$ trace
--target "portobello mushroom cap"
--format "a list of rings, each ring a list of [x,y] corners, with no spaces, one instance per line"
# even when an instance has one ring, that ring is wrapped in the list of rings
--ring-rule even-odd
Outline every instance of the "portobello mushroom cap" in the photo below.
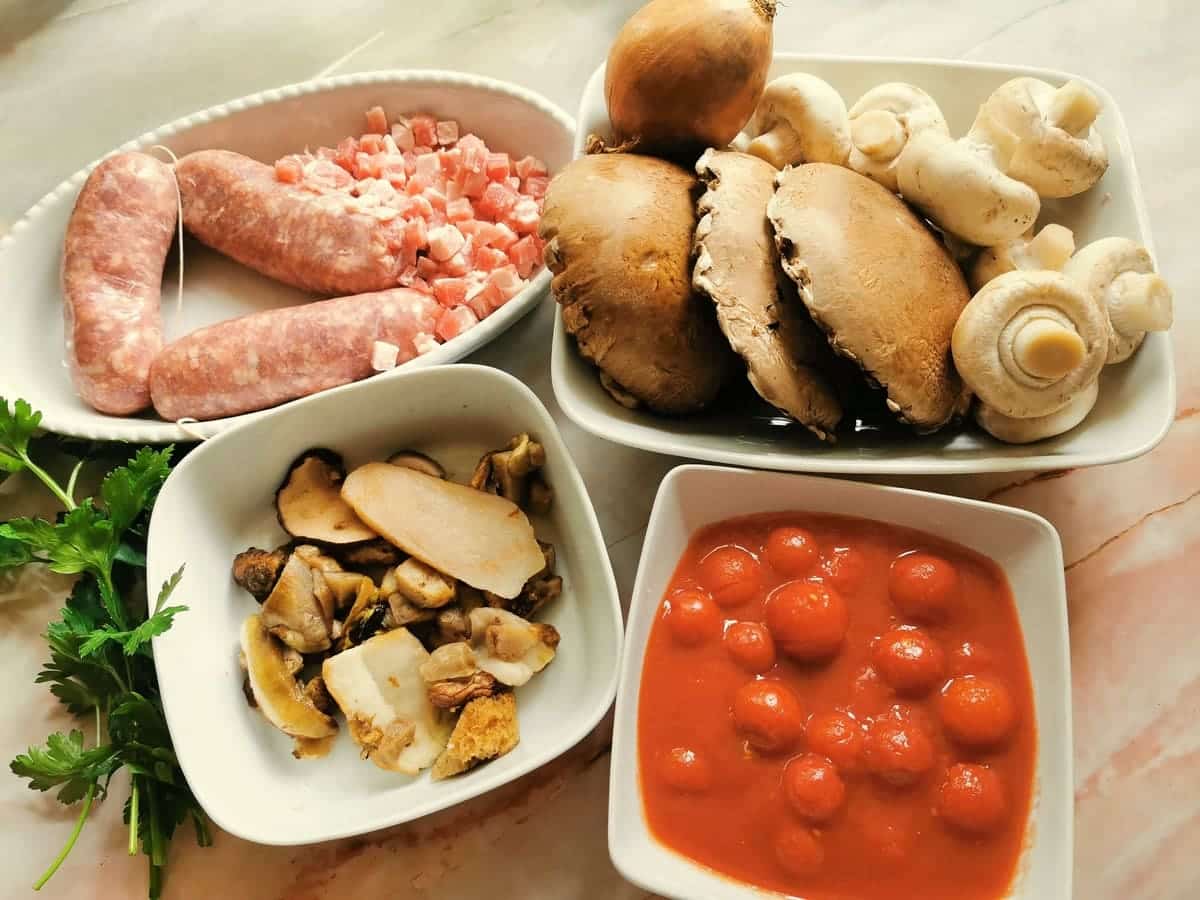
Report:
[[[605,388],[624,406],[635,400],[653,412],[672,416],[695,412],[710,405],[735,368],[735,357],[717,326],[710,303],[691,288],[691,248],[696,222],[693,195],[697,180],[678,165],[650,157],[617,153],[586,156],[570,163],[550,184],[540,228],[546,264],[553,273],[552,288],[567,332],[575,338],[580,354],[599,368]]]
[[[795,281],[814,322],[824,330],[833,349],[856,362],[870,380],[885,390],[889,410],[922,433],[935,430],[966,411],[970,395],[951,363],[951,338],[958,316],[970,299],[963,275],[943,245],[928,228],[899,198],[877,183],[844,167],[818,163],[786,169],[777,176],[777,191],[767,207],[784,271]]]
[[[340,496],[340,487],[346,473],[340,455],[326,449],[309,449],[293,462],[283,483],[276,493],[276,508],[280,524],[292,537],[333,545],[355,544],[373,539],[378,535],[364,524]]]

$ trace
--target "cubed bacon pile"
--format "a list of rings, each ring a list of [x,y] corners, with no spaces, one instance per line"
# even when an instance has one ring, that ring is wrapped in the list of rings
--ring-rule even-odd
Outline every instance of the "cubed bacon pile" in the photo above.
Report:
[[[531,156],[513,160],[507,153],[493,153],[479,136],[460,133],[459,122],[418,114],[389,123],[385,111],[377,106],[366,112],[366,134],[345,138],[336,146],[284,157],[275,162],[276,179],[320,194],[320,203],[342,202],[348,211],[367,213],[379,219],[390,247],[402,260],[397,283],[433,296],[444,309],[437,321],[435,340],[447,342],[477,324],[517,294],[541,265],[543,244],[537,232],[549,178],[545,164]]]

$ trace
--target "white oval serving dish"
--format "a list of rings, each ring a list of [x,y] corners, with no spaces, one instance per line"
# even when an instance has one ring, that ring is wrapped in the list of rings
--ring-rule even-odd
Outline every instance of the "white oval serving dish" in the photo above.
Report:
[[[641,796],[637,728],[641,677],[647,637],[678,561],[694,533],[706,525],[739,516],[772,512],[829,513],[858,516],[923,531],[964,545],[991,558],[1004,570],[1016,602],[1034,691],[1038,735],[1034,793],[1023,854],[1006,900],[1042,900],[1071,897],[1073,837],[1073,801],[1070,656],[1061,542],[1048,521],[1023,510],[949,496],[843,480],[685,464],[672,470],[661,484],[652,511],[632,595],[616,705],[609,798],[608,839],[612,861],[624,877],[648,891],[680,900],[782,900],[781,894],[742,883],[716,873],[658,843],[646,823]]]
[[[154,655],[166,716],[180,765],[197,800],[217,825],[236,836],[264,844],[291,845],[341,838],[405,822],[454,805],[502,785],[565,752],[593,729],[609,708],[614,697],[622,636],[622,617],[616,585],[599,526],[579,472],[548,411],[529,389],[501,370],[471,365],[416,368],[338,388],[269,411],[198,446],[175,468],[158,497],[148,533],[147,583],[157,586],[183,564],[187,568],[170,602],[188,605],[170,631],[154,640]],[[239,626],[259,605],[230,578],[233,555],[250,546],[273,547],[288,539],[275,518],[274,492],[292,460],[306,448],[325,445],[341,453],[351,468],[409,446],[435,456],[455,480],[467,480],[482,453],[523,430],[535,436],[547,449],[546,477],[556,495],[550,515],[535,519],[539,537],[554,543],[565,592],[536,617],[557,627],[562,638],[554,662],[517,693],[520,742],[513,751],[466,774],[438,782],[383,771],[361,759],[343,724],[332,754],[323,759],[298,761],[291,757],[292,741],[246,704],[238,658]]]
[[[924,437],[866,433],[840,435],[837,445],[822,445],[797,425],[785,428],[729,410],[676,419],[658,417],[619,406],[601,388],[594,368],[580,357],[557,316],[551,361],[554,393],[566,415],[588,431],[612,441],[660,453],[757,468],[842,474],[949,474],[1056,469],[1113,463],[1145,454],[1164,437],[1175,415],[1175,379],[1169,334],[1152,334],[1130,362],[1104,369],[1098,403],[1083,425],[1058,438],[1023,446],[1004,445],[970,426]],[[938,100],[954,134],[965,134],[980,103],[1001,83],[1018,76],[1035,76],[1058,84],[1076,76],[1054,71],[954,60],[916,60],[776,54],[770,77],[802,71],[827,79],[850,104],[877,83],[905,80],[923,88]],[[1042,221],[1058,222],[1072,228],[1079,246],[1102,237],[1117,235],[1137,240],[1153,251],[1150,227],[1127,130],[1115,100],[1102,86],[1087,82],[1104,104],[1097,126],[1108,148],[1111,166],[1099,184],[1080,197],[1044,203]],[[609,136],[610,128],[603,94],[604,66],[590,78],[580,104],[575,149],[580,156],[589,133]]]
[[[332,145],[347,135],[362,133],[364,111],[381,104],[390,116],[423,110],[459,120],[465,131],[475,131],[495,150],[542,158],[553,173],[571,158],[574,123],[566,113],[539,95],[522,87],[477,75],[431,70],[396,70],[320,78],[251,95],[181,118],[116,148],[122,151],[165,146],[178,156],[207,147],[229,149],[269,162],[307,146]],[[6,352],[0,354],[0,395],[24,398],[43,413],[43,427],[58,433],[93,439],[159,443],[207,437],[260,413],[209,421],[183,428],[152,416],[114,417],[94,411],[77,396],[64,363],[62,305],[59,275],[63,237],[75,199],[94,163],[70,177],[37,203],[0,242],[0,295],[5,297],[4,330]],[[181,312],[175,309],[178,261],[174,247],[165,267],[162,300],[166,340],[173,340],[206,325],[259,310],[297,305],[313,296],[269,279],[226,258],[189,238],[185,243],[184,303]],[[522,292],[470,331],[401,367],[407,369],[456,361],[499,336],[545,298],[550,276],[543,268]]]

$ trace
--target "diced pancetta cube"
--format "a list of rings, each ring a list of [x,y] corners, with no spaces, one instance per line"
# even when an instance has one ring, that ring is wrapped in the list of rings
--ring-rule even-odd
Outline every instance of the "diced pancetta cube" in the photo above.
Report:
[[[336,148],[322,147],[318,147],[314,154],[316,158],[327,159],[336,162],[337,152]]]
[[[369,133],[382,135],[388,132],[388,123],[386,114],[381,106],[374,106],[366,111],[366,131]]]
[[[399,155],[401,151],[392,135],[389,133],[383,136],[383,152],[384,152],[390,155]]]
[[[510,213],[520,198],[518,194],[506,185],[500,182],[489,182],[486,186],[481,196],[473,205],[477,215],[493,221],[499,221]]]
[[[465,302],[470,283],[467,279],[459,277],[440,277],[434,279],[431,283],[435,298],[442,306],[450,308],[461,305]]]
[[[439,346],[438,340],[431,334],[421,332],[416,334],[413,340],[414,348],[419,356],[430,352]]]
[[[481,246],[476,249],[474,260],[476,268],[483,271],[490,271],[510,264],[509,256],[504,251],[491,247]]]
[[[396,367],[400,348],[397,345],[383,341],[374,341],[372,347],[371,368],[379,373]]]
[[[413,148],[413,152],[415,156],[427,155],[435,152],[432,146],[419,144]]]
[[[385,179],[394,187],[399,188],[405,185],[408,177],[402,157],[389,155],[389,161],[383,166],[380,177]]]
[[[422,256],[417,261],[417,270],[418,276],[430,282],[440,276],[441,272],[440,264],[426,256]]]
[[[410,207],[409,214],[423,219],[428,223],[433,214],[434,210],[432,204],[426,195],[428,187],[422,193],[415,195],[410,195]]]
[[[359,142],[360,149],[364,152],[371,154],[380,153],[384,151],[384,146],[381,134],[371,133],[367,133],[362,136]]]
[[[441,162],[437,154],[430,154],[418,155],[416,158],[416,175],[425,178],[430,182],[442,175]]]
[[[447,146],[453,144],[459,140],[459,127],[457,121],[452,120],[436,121],[435,132],[437,143],[443,146]]]
[[[439,209],[433,208],[426,220],[430,228],[438,227],[446,225],[448,221],[444,211]]]
[[[445,310],[438,319],[435,328],[435,335],[444,342],[448,342],[476,325],[479,320],[473,311],[468,306],[458,306],[457,308]]]
[[[294,156],[287,156],[275,161],[275,174],[277,180],[284,183],[295,184],[300,182],[304,173],[304,167],[300,160]]]
[[[440,151],[438,155],[441,165],[442,173],[448,178],[453,178],[457,172],[461,162],[462,156],[461,150],[455,148],[453,149]]]
[[[433,292],[429,282],[419,276],[413,280],[411,287],[412,289],[428,296],[433,297]]]
[[[436,120],[430,115],[416,115],[409,118],[409,124],[412,130],[415,141],[418,146],[432,147],[436,142]]]
[[[359,150],[358,141],[353,137],[347,137],[338,143],[334,159],[337,164],[348,172],[353,171]]]
[[[436,261],[445,262],[459,252],[467,240],[460,231],[451,223],[431,230],[428,235],[429,241],[429,256]]]
[[[502,298],[506,301],[522,290],[525,286],[525,282],[519,273],[517,267],[510,265],[505,265],[494,270],[488,275],[487,283],[495,286]]]
[[[486,232],[481,230],[478,241],[506,252],[519,238],[515,231],[503,223],[489,223],[490,227]]]
[[[510,175],[510,160],[508,154],[504,153],[489,153],[487,157],[485,172],[490,180],[495,181],[505,180]]]
[[[413,257],[419,252],[428,248],[429,243],[427,225],[424,219],[417,217],[407,219],[404,232],[404,247],[412,252]]]
[[[524,179],[521,190],[523,194],[536,198],[542,198],[546,193],[550,179],[546,176],[531,176]]]
[[[465,196],[457,173],[454,177],[447,181],[446,186],[446,193],[448,201],[456,200]]]
[[[461,179],[462,185],[462,191],[464,195],[470,198],[480,198],[490,183],[485,173],[460,172],[456,179]]]
[[[397,279],[398,284],[403,287],[410,287],[415,279],[419,277],[415,264],[406,267],[400,274]]]
[[[429,180],[414,173],[409,174],[408,180],[405,185],[405,192],[409,195],[414,197],[421,194],[430,187]]]
[[[519,192],[521,187],[521,179],[517,176],[513,175],[505,178],[505,182],[513,191]]]
[[[522,278],[527,278],[541,261],[541,252],[534,240],[529,235],[514,243],[508,251],[509,258]]]
[[[362,186],[364,182],[359,182],[359,192],[360,196],[367,194],[378,197],[381,202],[388,202],[396,195],[396,190],[388,180],[382,179],[371,179],[369,185],[364,192]]]
[[[437,210],[445,212],[447,205],[447,200],[445,195],[435,184],[425,190],[422,195],[430,205],[433,210]]]
[[[532,156],[526,156],[519,160],[515,164],[515,171],[517,176],[523,179],[533,176],[548,174],[548,169],[542,161]]]
[[[474,212],[470,200],[466,198],[461,198],[445,203],[445,212],[448,220],[455,223],[464,222],[468,220],[473,220]]]
[[[458,277],[465,276],[472,270],[474,249],[470,239],[466,239],[460,250],[448,259],[441,263],[441,272],[447,276]],[[449,225],[445,227],[454,227]]]
[[[481,174],[486,170],[489,153],[485,143],[479,138],[471,133],[460,139],[457,144],[457,148],[462,151],[462,160],[461,167],[469,172]]]
[[[402,151],[412,151],[416,144],[415,139],[410,125],[407,120],[403,119],[392,125],[391,130],[391,135],[398,147]]]
[[[520,234],[529,234],[536,231],[540,220],[540,213],[536,201],[530,198],[521,198],[504,219],[504,223]]]
[[[469,294],[465,305],[481,320],[485,318],[502,305],[504,300],[495,284],[486,282]]]

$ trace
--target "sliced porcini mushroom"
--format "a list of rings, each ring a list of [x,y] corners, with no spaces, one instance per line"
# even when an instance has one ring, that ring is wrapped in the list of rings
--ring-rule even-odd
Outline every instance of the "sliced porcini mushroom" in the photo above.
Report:
[[[480,671],[476,657],[469,643],[462,641],[441,646],[432,651],[428,659],[422,663],[419,670],[422,677],[429,684],[439,681],[469,677]]]
[[[326,554],[318,547],[311,545],[300,545],[295,547],[293,553],[301,558],[311,569],[327,573],[335,573],[344,571],[340,563],[332,557]]]
[[[950,342],[957,318],[970,299],[962,273],[938,239],[896,196],[874,181],[843,167],[815,164],[784,170],[777,178],[778,189],[767,207],[784,271],[793,279],[814,322],[824,331],[833,350],[855,362],[870,380],[884,389],[889,411],[921,431],[933,431],[966,411],[969,396],[950,359]]]
[[[1126,238],[1105,238],[1084,246],[1063,267],[1064,274],[1088,293],[1106,310],[1110,325],[1109,344],[1106,362],[1111,365],[1128,359],[1142,343],[1148,331],[1167,331],[1173,323],[1173,296],[1168,284],[1155,270],[1154,263],[1147,249]]]
[[[910,138],[898,161],[896,169],[897,182],[904,199],[919,208],[940,228],[967,242],[981,246],[994,246],[1019,237],[1033,226],[1040,212],[1041,201],[1034,188],[1004,173],[996,146],[983,135],[973,131],[957,141],[938,130],[928,129]]]
[[[306,698],[319,710],[330,715],[336,713],[336,706],[325,685],[322,675],[315,675],[305,684],[303,691]]]
[[[1061,198],[1073,196],[1088,190],[1103,176],[1108,166],[1108,156],[1103,141],[1093,125],[1101,109],[1100,101],[1089,88],[1076,79],[1058,87],[1036,78],[1020,77],[1007,82],[993,92],[981,107],[972,130],[986,134],[999,151],[1006,174],[1032,187],[1042,198]]]
[[[482,763],[499,757],[511,751],[520,742],[515,695],[508,692],[494,696],[487,696],[471,700],[464,708],[456,723],[444,750],[435,762],[431,775],[432,780],[441,780],[469,770]]]
[[[969,272],[969,283],[972,291],[976,292],[992,279],[1006,272],[1017,270],[1034,271],[1060,271],[1075,251],[1074,237],[1070,229],[1056,224],[1047,224],[1035,235],[1032,230],[1017,238],[994,247],[985,248],[976,259]]]
[[[301,653],[314,653],[328,649],[331,644],[330,630],[333,610],[324,606],[316,594],[313,572],[300,556],[292,554],[285,565],[275,586],[263,604],[261,613],[263,626],[286,644]]]
[[[284,547],[269,551],[251,547],[235,556],[232,568],[232,576],[236,584],[245,589],[260,602],[264,601],[274,587],[288,559],[288,552]]]
[[[332,451],[319,448],[307,451],[294,461],[283,483],[276,493],[276,507],[280,525],[293,537],[328,544],[351,544],[373,539],[377,535],[360,520],[341,498],[340,489],[345,473],[341,457]]]
[[[389,620],[390,606],[387,600],[369,578],[363,578],[359,585],[355,600],[343,623],[341,636],[338,642],[338,652],[343,652],[352,647],[363,643],[380,631],[401,624]]]
[[[269,633],[259,615],[251,615],[243,622],[240,639],[250,689],[257,707],[270,723],[292,737],[318,739],[333,736],[337,731],[337,724],[331,717],[317,708],[298,682],[285,656],[285,646]]]
[[[552,499],[552,492],[538,474],[545,464],[546,456],[544,446],[530,437],[526,432],[512,437],[505,449],[490,451],[481,458],[469,482],[471,487],[501,496],[511,501],[524,509],[531,509],[534,499],[534,489],[544,495],[536,499],[540,512],[547,512]]]
[[[433,631],[430,635],[430,644],[435,647],[468,640],[470,636],[470,623],[468,614],[460,605],[456,604],[445,608],[438,610],[434,620],[435,624]]]
[[[459,708],[472,699],[493,694],[497,691],[497,681],[494,676],[480,670],[475,656],[468,643],[458,642],[438,647],[421,667],[421,674],[427,684],[430,700],[434,706],[445,709]]]
[[[1011,444],[1023,444],[1035,442],[1066,433],[1079,425],[1094,408],[1099,392],[1098,380],[1080,390],[1064,407],[1048,415],[1029,418],[1015,418],[1007,416],[982,403],[976,410],[975,417],[980,427],[998,440]]]
[[[493,675],[498,681],[513,687],[521,686],[553,660],[560,638],[559,634],[553,626],[543,623],[531,623],[505,610],[485,606],[471,612],[471,643],[480,669]]]
[[[573,336],[581,356],[601,371],[604,388],[625,406],[633,399],[652,412],[667,415],[684,415],[709,407],[736,368],[736,359],[716,324],[710,303],[691,289],[691,251],[696,222],[693,195],[696,182],[691,174],[672,163],[632,153],[590,155],[572,161],[554,178],[547,193],[540,227],[546,264],[554,274],[552,288],[566,332]]]
[[[373,540],[337,549],[338,557],[344,565],[353,569],[367,569],[381,567],[394,566],[403,560],[403,553],[396,547],[383,538]]]
[[[353,605],[358,596],[360,587],[364,581],[371,581],[366,575],[350,572],[328,572],[322,571],[322,577],[332,594],[335,611],[340,611]]]
[[[1101,305],[1061,273],[1011,271],[990,281],[972,299],[962,313],[953,333],[953,356],[958,372],[983,403],[1005,416],[1020,418],[1044,417],[1060,410],[1098,377],[1108,350],[1108,324]]]
[[[381,768],[412,775],[433,764],[445,745],[450,732],[449,720],[429,702],[425,683],[418,671],[429,655],[418,639],[406,629],[397,629],[374,637],[362,644],[326,659],[322,666],[322,676],[328,691],[346,717],[349,731],[365,757]]]
[[[842,416],[841,404],[826,374],[832,366],[832,354],[820,330],[815,326],[795,293],[795,288],[779,271],[772,227],[766,216],[767,205],[775,191],[775,169],[761,159],[742,153],[709,149],[700,157],[695,169],[706,189],[698,202],[699,221],[695,237],[697,254],[692,286],[714,302],[718,323],[734,351],[744,360],[750,383],[764,400],[796,419],[822,440],[830,440]]]
[[[509,597],[517,596],[527,579],[543,568],[543,556],[526,515],[511,501],[446,480],[437,479],[410,469],[372,462],[350,473],[343,486],[343,497],[366,523],[406,552],[436,570],[475,587]]]
[[[438,461],[427,455],[413,450],[403,450],[392,454],[386,461],[390,464],[405,467],[419,471],[430,476],[443,479],[447,477],[446,470]]]
[[[388,594],[398,593],[405,599],[417,606],[424,608],[437,609],[452,603],[456,599],[457,587],[455,580],[415,558],[410,558],[389,571],[389,586],[394,588]]]
[[[893,192],[899,192],[897,169],[900,156],[912,138],[928,130],[949,138],[949,128],[937,103],[924,91],[913,85],[897,81],[876,86],[864,94],[849,110],[849,125],[852,144],[847,163],[851,169],[874,180]]]
[[[733,147],[764,160],[776,169],[801,163],[820,162],[845,166],[851,150],[850,125],[845,103],[839,93],[824,80],[807,73],[794,73],[775,78],[767,84],[754,114],[744,130],[734,140]]]

